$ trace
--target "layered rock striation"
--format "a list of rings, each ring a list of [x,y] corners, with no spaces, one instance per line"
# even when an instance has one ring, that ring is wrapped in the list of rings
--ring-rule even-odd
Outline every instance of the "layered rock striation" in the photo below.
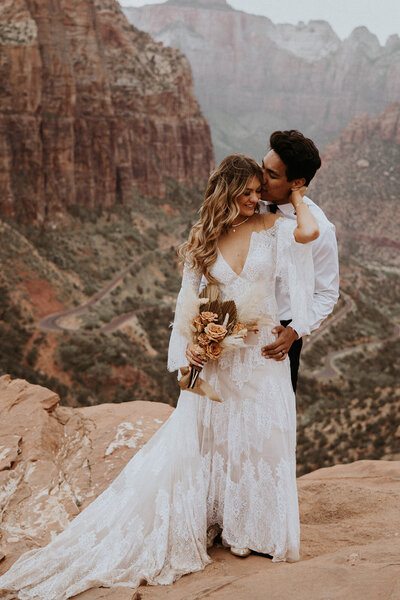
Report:
[[[352,151],[355,144],[362,144],[372,136],[376,136],[384,142],[400,145],[400,103],[392,103],[387,105],[383,113],[376,117],[364,114],[352,120],[343,131],[338,139],[332,142],[325,148],[324,157],[326,163],[339,157],[345,152]]]
[[[141,587],[139,593],[123,588],[90,590],[78,596],[84,600],[116,599],[124,600],[169,598],[179,600],[209,595],[218,600],[250,597],[255,600],[264,600],[266,586],[271,600],[294,597],[304,600],[319,600],[323,597],[375,599],[379,597],[398,597],[400,576],[398,553],[400,549],[400,463],[395,461],[360,461],[350,464],[321,469],[298,479],[302,534],[302,560],[296,564],[273,563],[265,556],[252,554],[245,562],[233,557],[226,548],[217,545],[209,551],[214,562],[202,572],[184,577],[171,586]],[[0,425],[0,573],[5,572],[23,551],[42,546],[67,526],[68,522],[101,493],[131,458],[171,414],[172,408],[155,402],[133,402],[76,409],[58,406],[58,396],[47,389],[5,376],[0,379],[0,407],[2,418]]]
[[[133,189],[143,195],[164,197],[167,178],[189,186],[204,182],[213,164],[213,156],[208,125],[193,94],[191,71],[187,60],[178,50],[164,47],[128,23],[116,0],[78,0],[72,3],[67,0],[42,0],[4,0],[0,7],[0,212],[23,221],[41,222],[56,219],[71,205],[108,206],[131,201]]]
[[[351,119],[362,113],[377,115],[387,103],[397,101],[400,96],[400,38],[396,35],[392,36],[382,48],[377,38],[364,27],[359,27],[344,41],[340,40],[327,22],[313,21],[295,26],[287,24],[276,25],[267,18],[233,10],[226,1],[184,1],[170,0],[164,4],[123,9],[130,22],[149,33],[156,39],[168,45],[180,48],[187,55],[193,70],[196,94],[211,126],[217,159],[232,151],[243,151],[259,158],[267,147],[269,133],[275,129],[296,128],[302,130],[321,145],[337,137]]]
[[[400,181],[400,103],[393,103],[388,105],[382,114],[377,117],[362,115],[351,121],[338,138],[327,145],[323,154],[322,167],[310,189],[310,194],[323,208],[336,225],[339,237],[345,254],[358,255],[372,261],[395,265],[399,264],[398,220],[393,217],[397,214],[398,192]]]

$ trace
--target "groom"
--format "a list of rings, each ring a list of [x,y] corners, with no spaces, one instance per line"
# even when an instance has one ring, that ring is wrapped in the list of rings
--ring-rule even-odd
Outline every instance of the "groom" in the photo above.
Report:
[[[294,129],[289,131],[275,131],[270,137],[270,150],[263,159],[262,164],[264,179],[261,197],[264,205],[260,210],[272,212],[290,219],[296,220],[294,209],[289,199],[292,189],[308,186],[321,164],[318,150],[312,141]],[[332,311],[339,296],[339,274],[337,245],[334,226],[327,218],[321,209],[305,195],[303,199],[318,222],[320,233],[319,237],[311,243],[314,266],[315,282],[313,302],[310,318],[310,330],[315,330]],[[276,295],[281,325],[272,330],[279,335],[274,343],[263,347],[262,352],[266,359],[282,360],[289,354],[293,389],[296,390],[303,331],[292,319],[288,292],[281,288],[278,282]]]

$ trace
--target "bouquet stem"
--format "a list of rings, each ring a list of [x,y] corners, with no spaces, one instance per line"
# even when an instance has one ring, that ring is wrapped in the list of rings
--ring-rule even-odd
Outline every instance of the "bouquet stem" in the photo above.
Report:
[[[211,401],[222,402],[216,391],[205,381],[199,377],[202,368],[185,366],[180,368],[180,372],[182,376],[178,382],[180,388],[185,391],[186,390],[201,396],[207,396]]]
[[[189,380],[188,389],[194,389],[197,379],[201,371],[201,368],[193,366],[191,366],[190,371],[190,376]]]

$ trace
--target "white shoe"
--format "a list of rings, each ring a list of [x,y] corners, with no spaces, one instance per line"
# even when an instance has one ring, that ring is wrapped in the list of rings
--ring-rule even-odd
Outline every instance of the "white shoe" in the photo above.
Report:
[[[246,547],[244,548],[234,547],[230,547],[230,551],[233,555],[238,556],[243,558],[248,556],[251,554],[251,550],[250,549]]]

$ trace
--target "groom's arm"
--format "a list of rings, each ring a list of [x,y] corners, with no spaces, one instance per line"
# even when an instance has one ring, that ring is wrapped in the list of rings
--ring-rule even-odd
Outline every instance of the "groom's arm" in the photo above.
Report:
[[[309,324],[311,331],[317,329],[325,318],[332,312],[339,296],[339,275],[338,252],[334,225],[326,221],[320,229],[320,237],[312,242],[315,284]],[[275,327],[273,331],[278,337],[275,342],[262,348],[262,353],[265,358],[271,358],[279,361],[285,359],[294,341],[303,336],[304,332],[294,319],[287,327],[279,326]]]
[[[315,284],[313,298],[313,302],[310,314],[310,331],[317,329],[326,318],[331,314],[339,296],[339,274],[338,251],[334,225],[328,222],[324,224],[320,231],[320,237],[313,242],[312,252],[313,256]],[[302,337],[304,333],[294,320],[289,326],[298,334],[298,337]]]

